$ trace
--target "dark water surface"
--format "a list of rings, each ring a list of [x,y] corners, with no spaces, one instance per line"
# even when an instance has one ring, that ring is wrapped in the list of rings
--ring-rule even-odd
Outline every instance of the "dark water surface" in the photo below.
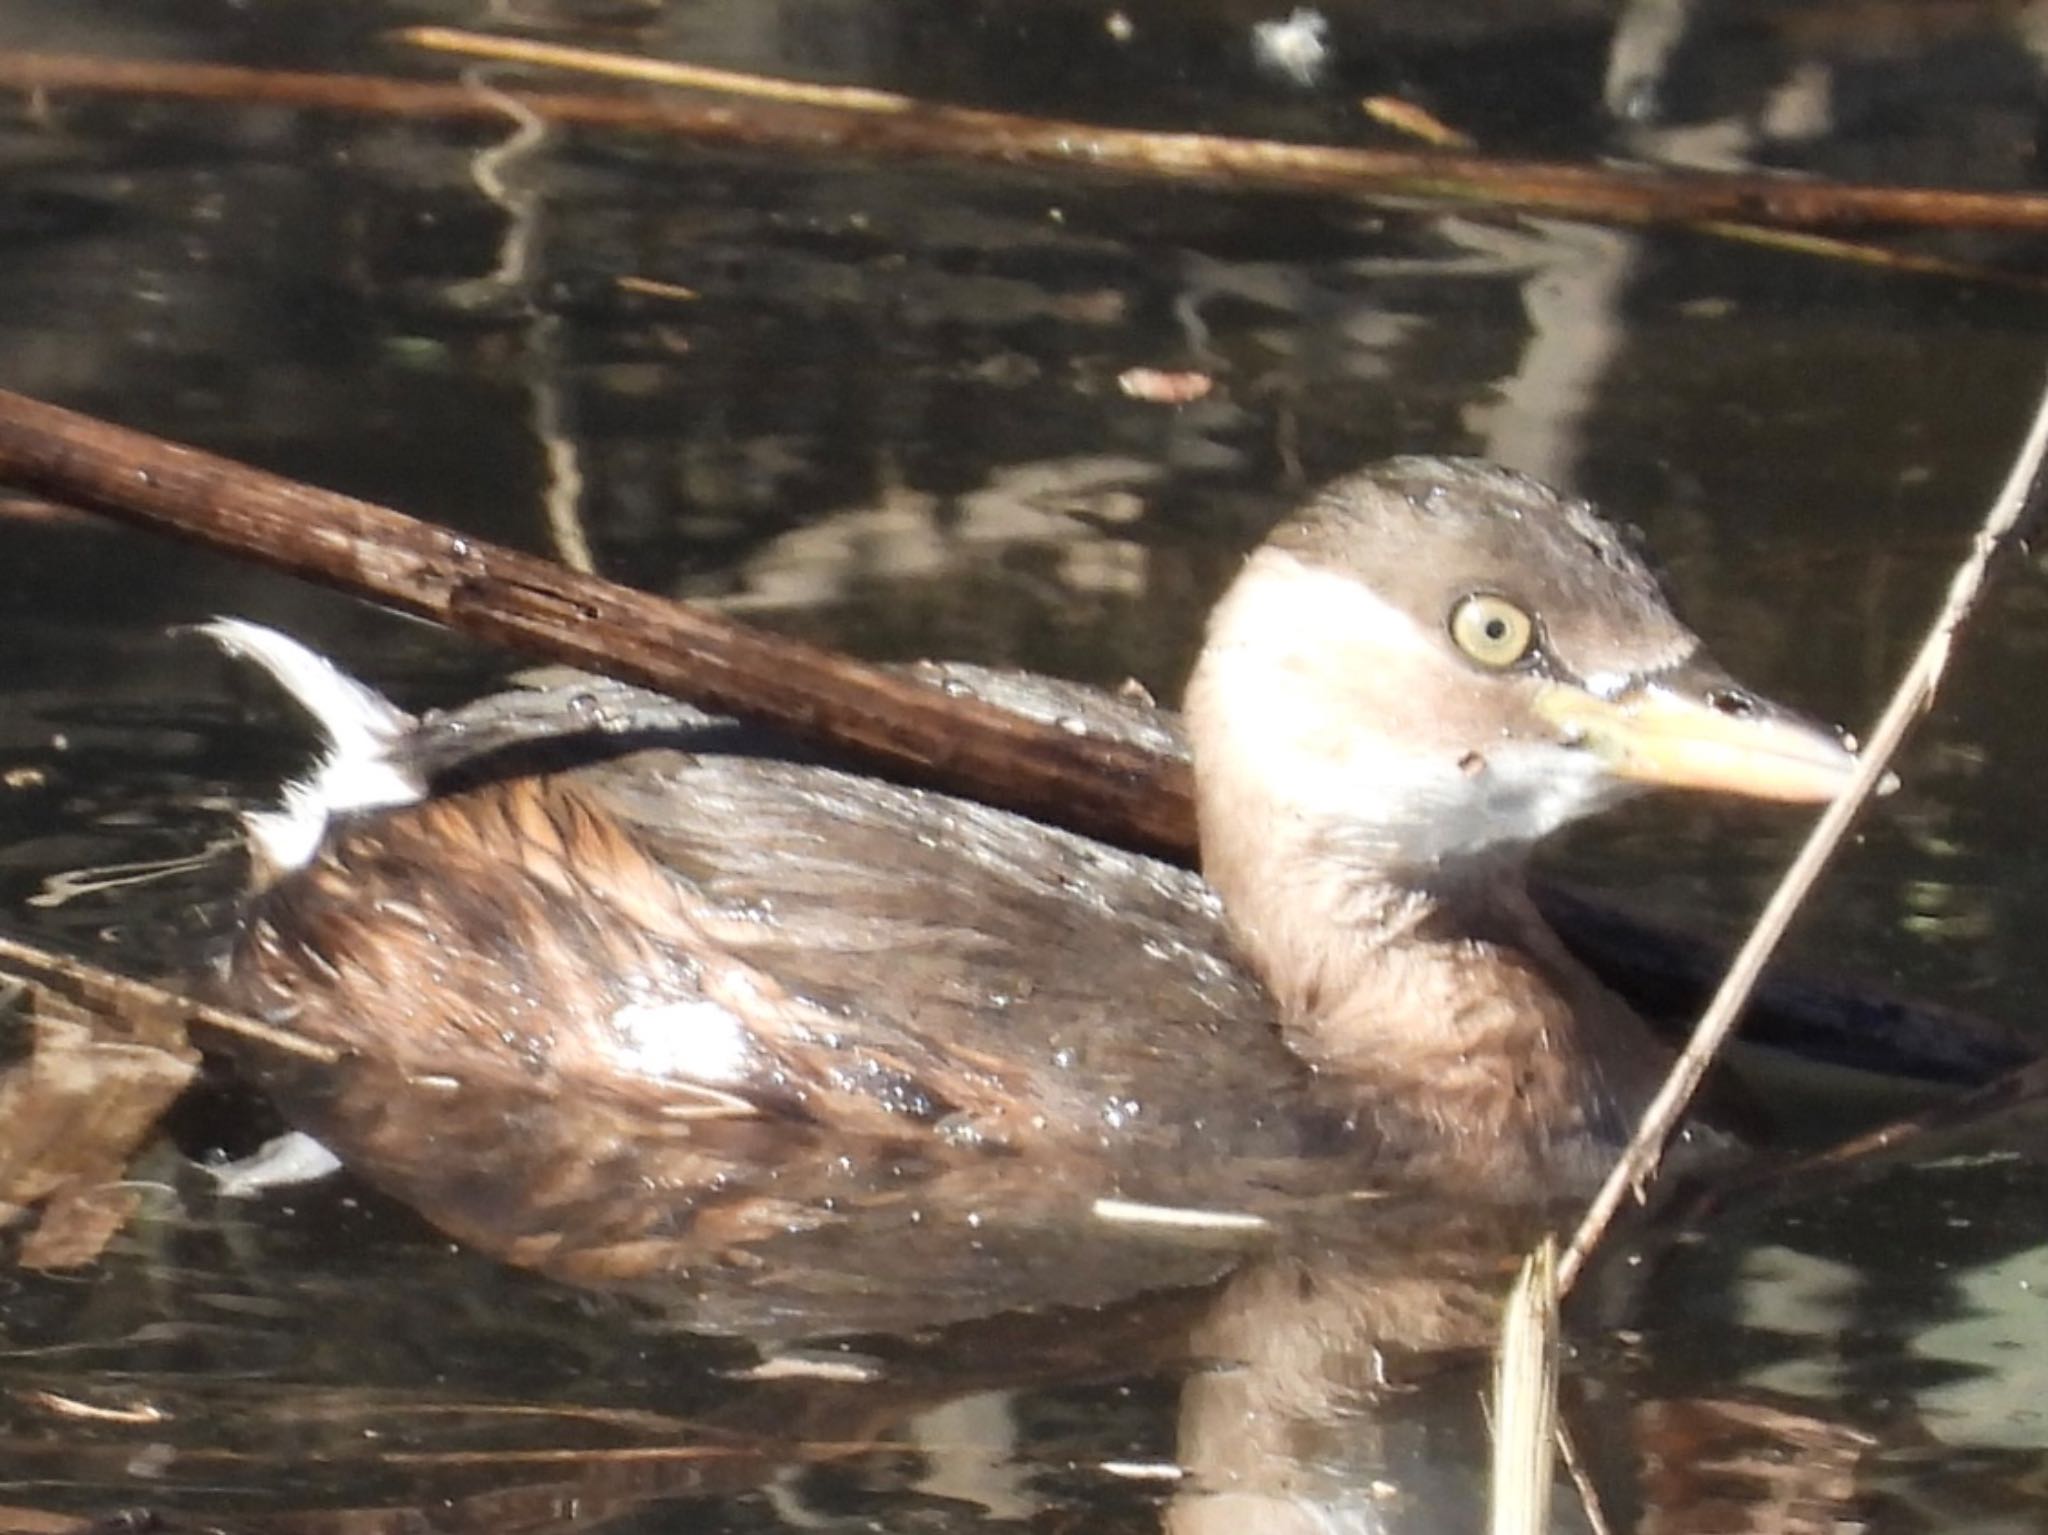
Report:
[[[1245,546],[1318,478],[1394,451],[1483,452],[1583,491],[1643,526],[1694,622],[1739,675],[1851,725],[1872,716],[2016,442],[2048,355],[2036,291],[1885,273],[1700,235],[845,158],[718,152],[651,136],[557,130],[522,148],[497,128],[63,94],[0,101],[0,383],[530,549],[558,551],[573,519],[605,574],[879,657],[954,655],[1175,692],[1210,599]],[[696,1336],[678,1309],[555,1288],[467,1254],[352,1183],[228,1202],[167,1143],[148,1158],[143,1215],[89,1271],[0,1277],[0,1531],[115,1516],[232,1529],[1470,1529],[1485,1464],[1473,1369],[1410,1354],[1461,1338],[1468,1297],[1491,1292],[1488,1233],[1359,1235],[1337,1214],[1278,1259],[1099,1311],[1022,1316],[784,1356],[769,1379],[750,1343]],[[527,4],[9,0],[0,48],[446,77],[454,68],[383,42],[390,26],[443,21],[1033,113],[1377,144],[1356,99],[1398,93],[1501,149],[1987,186],[2037,184],[2046,31],[2027,8],[1964,4],[1328,4],[1330,58],[1306,81],[1255,65],[1248,31],[1290,5],[927,0],[528,0]],[[1576,1391],[1590,1473],[1621,1527],[2012,1531],[2048,1521],[2048,1146],[2037,1123],[2005,1123],[1882,1178],[1710,1228],[1584,1328]],[[241,879],[228,854],[169,880],[62,898],[61,873],[203,852],[306,757],[302,725],[172,626],[226,611],[289,627],[411,706],[454,701],[507,670],[506,659],[339,598],[94,521],[14,507],[0,527],[0,924],[142,973],[196,962]],[[2009,573],[1885,803],[1801,930],[1808,959],[2041,1030],[2048,878],[2039,797],[2048,606],[2035,568]],[[1635,906],[1720,931],[1740,928],[1800,823],[1750,806],[1650,805],[1574,835],[1555,861]],[[1215,392],[1178,409],[1124,397],[1116,378],[1133,365],[1211,373]],[[2038,244],[1919,236],[1916,249],[2036,275]],[[689,300],[621,287],[622,276],[688,288]]]

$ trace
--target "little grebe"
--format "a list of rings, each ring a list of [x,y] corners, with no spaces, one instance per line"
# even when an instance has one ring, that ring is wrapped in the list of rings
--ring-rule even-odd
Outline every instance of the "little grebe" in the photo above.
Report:
[[[273,631],[222,621],[215,638],[268,669],[327,729],[329,755],[279,810],[250,817],[260,878],[224,976],[231,1002],[345,1052],[335,1068],[262,1062],[293,1117],[361,1171],[454,1233],[511,1259],[581,1280],[665,1274],[851,1208],[1033,1157],[1098,1192],[1172,1199],[1226,1158],[1271,1169],[1320,1156],[1424,1178],[1442,1171],[1510,1197],[1582,1186],[1652,1090],[1668,1059],[1637,1018],[1570,957],[1532,909],[1521,878],[1526,848],[1555,827],[1653,783],[1816,801],[1845,781],[1852,759],[1837,739],[1743,690],[1708,660],[1634,553],[1587,505],[1485,463],[1407,457],[1335,482],[1285,521],[1250,559],[1215,611],[1187,695],[1205,879],[971,804],[810,766],[727,754],[676,705],[588,679],[417,722]]]

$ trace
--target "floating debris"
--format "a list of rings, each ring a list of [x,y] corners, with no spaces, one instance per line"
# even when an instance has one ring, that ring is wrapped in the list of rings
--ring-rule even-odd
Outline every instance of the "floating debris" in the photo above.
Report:
[[[1266,1229],[1269,1223],[1265,1218],[1252,1212],[1207,1209],[1157,1204],[1105,1197],[1093,1201],[1091,1212],[1096,1218],[1110,1223],[1194,1230],[1257,1231]]]
[[[1252,29],[1253,56],[1261,68],[1284,76],[1305,89],[1318,84],[1329,62],[1329,21],[1319,10],[1298,6],[1287,18],[1256,23]]]
[[[1133,367],[1119,374],[1117,382],[1122,393],[1129,397],[1154,403],[1179,405],[1194,402],[1207,396],[1214,387],[1213,376],[1197,371],[1175,371]]]

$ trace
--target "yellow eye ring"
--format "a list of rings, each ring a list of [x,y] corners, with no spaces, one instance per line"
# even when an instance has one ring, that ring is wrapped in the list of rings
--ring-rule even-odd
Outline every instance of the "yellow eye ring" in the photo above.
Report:
[[[1503,670],[1518,664],[1529,652],[1535,637],[1534,621],[1528,612],[1507,599],[1492,594],[1478,593],[1459,599],[1449,615],[1449,631],[1456,645],[1472,660],[1490,669]]]

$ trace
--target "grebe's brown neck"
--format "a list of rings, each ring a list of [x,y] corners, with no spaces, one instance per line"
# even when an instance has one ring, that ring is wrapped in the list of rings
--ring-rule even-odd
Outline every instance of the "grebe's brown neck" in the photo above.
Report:
[[[1204,871],[1223,899],[1240,944],[1277,999],[1294,1047],[1315,1064],[1393,1091],[1412,1086],[1476,1136],[1611,1129],[1652,1086],[1662,1058],[1639,1021],[1568,955],[1529,902],[1523,874],[1528,847],[1552,830],[1650,783],[1715,788],[1775,798],[1821,799],[1842,781],[1852,760],[1836,739],[1742,690],[1708,661],[1631,550],[1587,508],[1522,477],[1476,463],[1410,458],[1337,482],[1266,541],[1217,607],[1185,703],[1194,756]]]
[[[1357,1084],[1361,1100],[1415,1106],[1442,1120],[1446,1140],[1464,1138],[1491,1151],[1534,1137],[1617,1139],[1655,1085],[1668,1058],[1637,1017],[1566,951],[1529,899],[1521,850],[1471,855],[1432,871],[1376,866],[1343,841],[1267,820],[1269,835],[1258,837],[1226,772],[1199,776],[1202,816],[1220,830],[1205,838],[1204,870],[1224,900],[1243,953],[1274,994],[1292,1049],[1315,1066]]]

